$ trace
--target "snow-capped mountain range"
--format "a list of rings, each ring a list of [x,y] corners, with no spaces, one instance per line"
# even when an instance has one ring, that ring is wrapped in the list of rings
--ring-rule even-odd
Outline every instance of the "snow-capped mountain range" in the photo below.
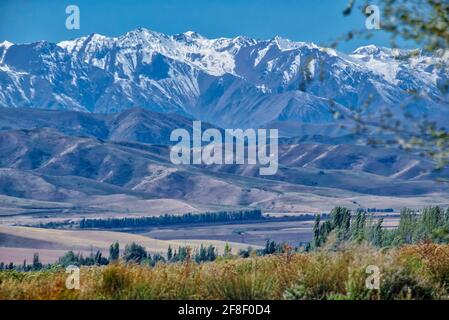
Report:
[[[27,44],[0,43],[0,107],[21,107],[84,111],[95,113],[113,113],[136,107],[158,112],[174,112],[203,120],[222,127],[283,126],[293,128],[304,125],[326,126],[334,121],[331,105],[345,113],[371,101],[365,112],[374,114],[385,107],[393,108],[393,112],[402,113],[402,105],[416,115],[427,113],[443,122],[449,119],[447,108],[447,94],[440,89],[449,79],[448,63],[449,55],[432,56],[417,50],[408,51],[366,46],[347,54],[309,43],[295,42],[277,37],[270,40],[257,40],[244,37],[209,39],[193,32],[170,36],[141,28],[119,37],[108,37],[96,34],[56,44],[44,41]]]
[[[307,43],[290,41],[278,37],[270,40],[256,40],[243,37],[210,39],[193,32],[170,36],[139,28],[120,37],[112,38],[96,34],[60,43],[40,42],[25,44],[0,43],[0,214],[41,214],[47,216],[51,207],[54,215],[137,212],[154,213],[205,211],[224,206],[255,206],[273,212],[321,212],[337,205],[357,207],[385,207],[422,206],[431,203],[448,203],[448,185],[435,183],[436,178],[448,179],[448,167],[435,173],[433,161],[394,149],[379,149],[354,144],[358,137],[342,130],[334,118],[333,107],[347,113],[370,101],[365,111],[373,116],[387,107],[400,116],[405,102],[416,117],[425,113],[445,124],[449,123],[448,96],[442,88],[449,78],[447,67],[449,54],[434,56],[418,51],[400,51],[372,46],[362,47],[349,54]],[[191,131],[192,119],[202,119],[204,127],[278,127],[283,135],[279,144],[279,170],[275,176],[259,177],[257,165],[175,166],[170,160],[169,135],[175,127]]]

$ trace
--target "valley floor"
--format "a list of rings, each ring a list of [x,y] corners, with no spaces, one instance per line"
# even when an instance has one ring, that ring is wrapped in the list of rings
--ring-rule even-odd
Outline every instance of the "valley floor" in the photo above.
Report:
[[[288,244],[294,246],[311,241],[313,234],[313,220],[301,221],[284,221],[255,222],[245,222],[229,224],[225,223],[219,223],[195,225],[174,225],[163,227],[150,227],[135,229],[118,229],[113,231],[103,230],[64,230],[0,225],[0,262],[22,264],[24,260],[31,263],[34,253],[38,253],[41,261],[45,263],[53,263],[68,250],[81,253],[87,257],[91,252],[99,250],[107,254],[109,247],[113,242],[118,241],[123,249],[128,243],[135,242],[144,246],[151,254],[158,253],[165,255],[169,245],[173,248],[181,246],[189,246],[196,249],[202,244],[215,246],[219,253],[223,252],[225,244],[229,243],[234,252],[249,247],[256,249],[264,246],[267,240]],[[396,214],[385,214],[383,227],[396,227],[399,219]]]
[[[86,256],[92,252],[99,250],[106,255],[111,244],[115,242],[119,242],[122,248],[133,242],[137,243],[145,247],[147,251],[153,254],[158,253],[165,255],[169,246],[176,248],[180,246],[189,246],[193,248],[200,247],[201,244],[208,245],[212,245],[217,248],[218,252],[223,253],[226,242],[212,239],[180,239],[160,240],[136,234],[121,232],[92,230],[94,231],[80,230],[74,231],[12,226],[0,225],[0,262],[22,264],[25,259],[28,262],[32,262],[34,252],[38,253],[41,262],[46,263],[53,263],[66,252],[70,250],[82,253]],[[238,243],[229,242],[230,247],[236,252],[240,249],[248,247],[247,245]],[[252,246],[256,248],[259,246]]]

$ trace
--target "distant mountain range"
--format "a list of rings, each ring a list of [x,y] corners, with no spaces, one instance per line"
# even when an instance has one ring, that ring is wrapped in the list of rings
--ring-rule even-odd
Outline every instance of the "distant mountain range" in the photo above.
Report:
[[[0,44],[0,107],[21,107],[84,111],[98,113],[114,113],[137,107],[157,112],[176,113],[203,120],[221,127],[280,127],[283,135],[295,136],[307,129],[306,134],[328,134],[334,131],[332,105],[343,112],[353,110],[370,100],[372,104],[364,111],[374,115],[387,106],[399,117],[403,112],[401,106],[406,103],[410,112],[416,115],[427,114],[442,122],[449,120],[448,114],[443,108],[441,86],[449,77],[448,69],[437,67],[438,63],[448,59],[447,55],[436,57],[417,51],[394,50],[372,46],[361,47],[349,55],[309,43],[295,42],[277,37],[270,40],[257,40],[244,37],[209,39],[193,32],[170,36],[141,28],[113,38],[96,34],[57,44],[43,41],[29,44],[14,44],[6,42]],[[409,92],[421,92],[418,99]]]
[[[417,117],[427,115],[443,124],[449,122],[445,92],[439,87],[449,76],[447,69],[437,67],[438,63],[447,61],[447,56],[433,56],[417,51],[399,51],[371,46],[359,48],[349,55],[311,44],[277,38],[262,41],[243,37],[207,39],[193,32],[170,36],[143,29],[138,29],[115,39],[96,34],[56,44],[43,41],[29,44],[14,44],[6,42],[0,44],[0,216],[11,216],[14,222],[18,215],[45,218],[133,213],[138,214],[204,211],[224,208],[260,207],[269,212],[321,212],[338,205],[353,207],[400,208],[404,206],[418,207],[430,204],[449,205],[449,184],[436,180],[449,178],[449,168],[435,171],[432,161],[394,149],[379,149],[356,144],[357,137],[334,120],[333,107],[342,112],[351,112],[369,99],[365,112],[374,117],[387,107],[399,118],[404,114],[403,106]],[[183,128],[191,132],[193,119],[203,120],[203,128],[271,127],[280,129],[279,170],[275,176],[259,176],[257,165],[173,165],[169,158],[169,137],[172,129]]]
[[[180,115],[155,113],[141,109],[130,109],[117,114],[92,114],[80,112],[0,108],[0,215],[30,214],[34,217],[52,217],[52,213],[83,214],[185,212],[210,210],[226,207],[257,206],[272,212],[316,212],[329,209],[338,203],[354,207],[393,207],[397,209],[405,205],[419,205],[449,201],[447,183],[437,183],[436,178],[449,177],[449,169],[435,171],[431,161],[393,149],[377,149],[367,146],[336,143],[304,143],[295,139],[282,139],[279,148],[279,170],[275,176],[260,176],[257,165],[174,165],[170,162],[169,135],[171,127],[183,127],[191,132],[191,120]]]
[[[30,109],[22,109],[0,108],[0,130],[34,129],[37,128],[51,128],[67,135],[77,136],[92,137],[103,140],[124,141],[129,141],[146,143],[151,144],[161,144],[166,145],[170,144],[170,134],[173,129],[180,128],[192,131],[192,119],[181,116],[173,113],[169,114],[163,114],[137,108],[126,110],[120,113],[112,114],[96,114],[72,111],[55,112],[51,110]],[[207,123],[202,123],[202,127],[205,129],[213,127]]]

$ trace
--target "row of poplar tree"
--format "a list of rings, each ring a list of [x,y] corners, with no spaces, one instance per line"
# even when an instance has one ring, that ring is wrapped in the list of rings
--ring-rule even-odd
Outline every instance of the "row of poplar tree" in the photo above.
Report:
[[[355,242],[359,243],[365,241],[375,246],[381,247],[390,246],[396,246],[404,244],[414,244],[426,241],[431,241],[437,243],[449,243],[449,208],[445,210],[439,206],[425,207],[422,211],[417,211],[405,208],[401,210],[399,221],[397,228],[386,228],[382,226],[384,221],[383,218],[377,218],[363,210],[358,210],[353,214],[349,209],[342,207],[337,207],[332,210],[327,221],[321,221],[321,216],[317,214],[313,229],[313,240],[307,246],[306,251],[325,245],[332,234],[336,244],[344,242]]]

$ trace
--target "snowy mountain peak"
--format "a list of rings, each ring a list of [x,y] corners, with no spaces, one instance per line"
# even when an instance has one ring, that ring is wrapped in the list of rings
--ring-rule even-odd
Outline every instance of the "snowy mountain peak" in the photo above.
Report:
[[[367,54],[371,55],[379,53],[381,50],[382,49],[372,44],[371,45],[363,46],[356,49],[352,52],[352,54],[359,55],[367,55]]]
[[[0,64],[4,63],[3,62],[4,57],[8,48],[15,44],[8,41],[4,41],[0,43]]]
[[[124,35],[118,38],[122,41],[127,40],[147,41],[161,39],[168,39],[169,37],[165,34],[154,31],[144,28],[138,28],[136,29],[128,32]]]
[[[279,36],[275,36],[272,41],[277,44],[278,48],[282,50],[290,50],[302,48],[313,49],[318,49],[318,46],[317,46],[313,43],[302,42],[292,41],[288,39],[283,38]]]
[[[15,44],[11,42],[4,40],[6,41],[0,42],[0,47],[5,48],[7,48]]]
[[[203,39],[206,37],[204,37],[198,33],[193,31],[187,31],[183,33],[187,38],[192,39]]]
[[[0,106],[82,110],[91,112],[112,113],[136,107],[140,107],[159,112],[178,112],[222,126],[245,126],[278,125],[287,121],[292,128],[305,123],[321,124],[333,121],[330,99],[342,110],[355,108],[371,97],[373,101],[368,112],[375,114],[381,107],[388,105],[398,108],[402,102],[407,100],[407,92],[417,90],[424,92],[423,99],[415,102],[413,107],[416,112],[429,112],[445,120],[439,83],[449,77],[447,69],[434,67],[435,62],[447,62],[447,58],[410,54],[414,51],[395,50],[373,46],[362,47],[348,55],[310,43],[293,41],[279,37],[268,40],[260,40],[244,37],[209,39],[193,31],[171,36],[140,27],[116,38],[95,34],[56,44],[47,42],[19,45],[3,42],[0,46]]]
[[[352,55],[361,56],[365,58],[370,57],[370,58],[385,59],[404,59],[422,56],[423,52],[419,49],[404,49],[392,48],[380,47],[373,45],[368,45],[364,46],[358,48],[352,52]]]

